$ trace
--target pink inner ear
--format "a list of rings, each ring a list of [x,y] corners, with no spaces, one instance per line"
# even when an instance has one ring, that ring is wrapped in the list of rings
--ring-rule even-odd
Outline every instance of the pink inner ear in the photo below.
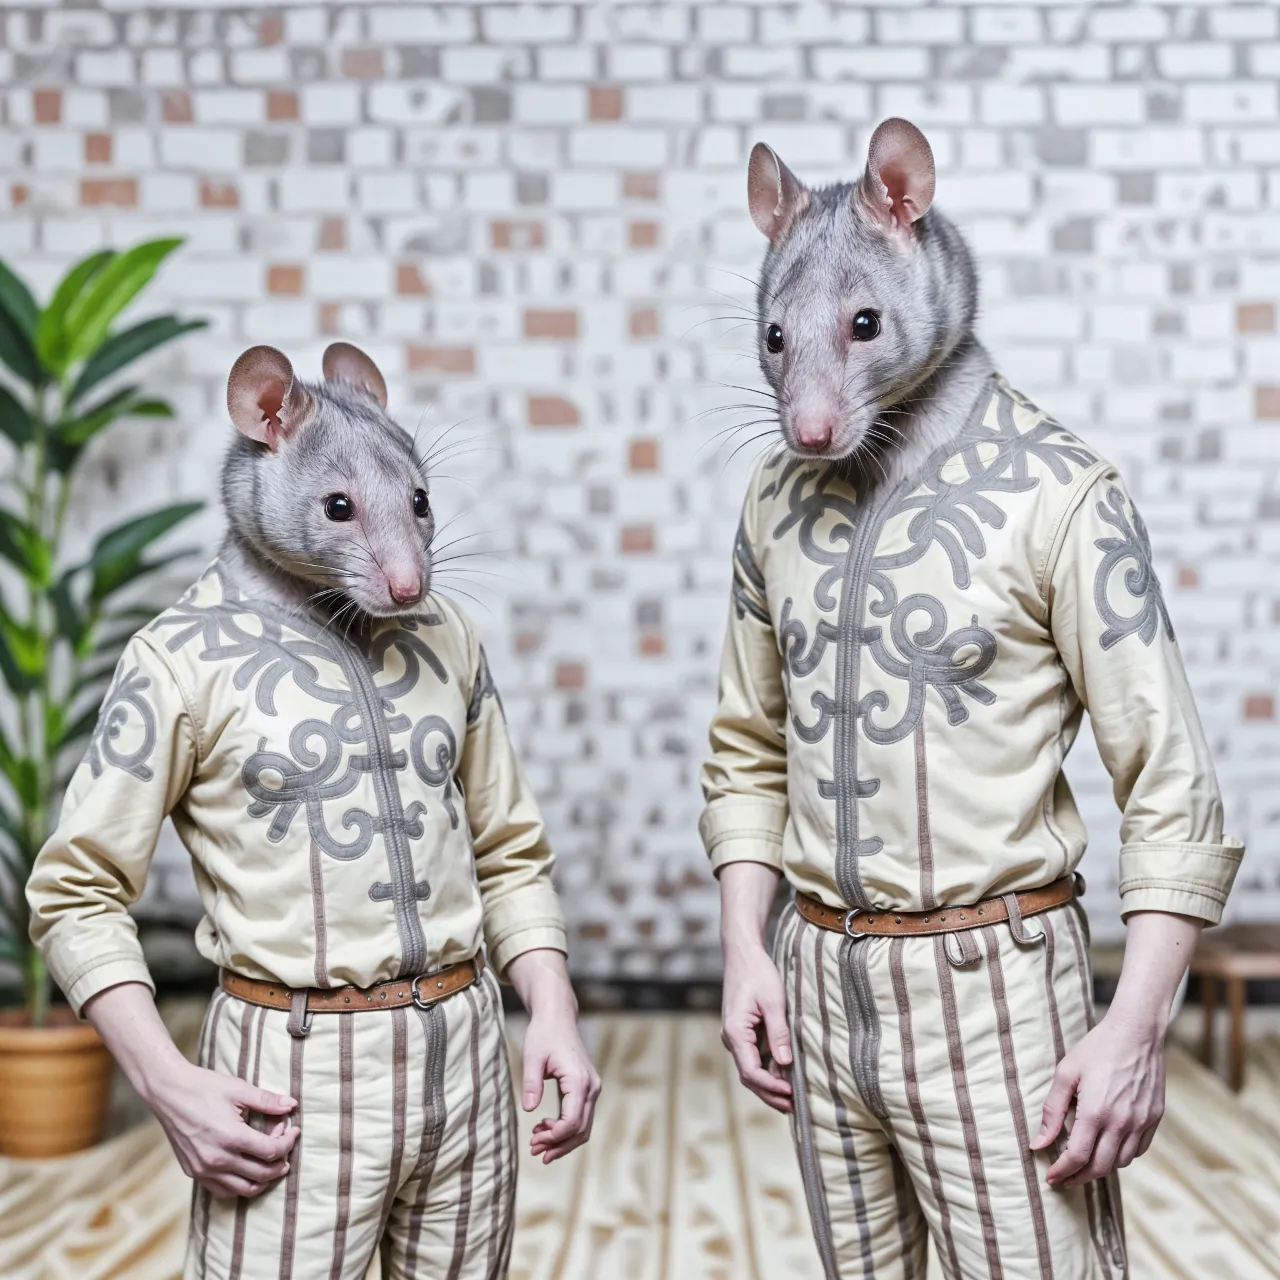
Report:
[[[887,192],[890,208],[890,216],[897,226],[903,229],[907,228],[922,215],[923,211],[918,208],[912,195],[911,176],[905,169],[895,162],[890,162],[880,169],[879,177]]]
[[[932,152],[927,140],[915,126],[904,120],[895,118],[882,122],[872,136],[863,191],[871,210],[880,221],[897,230],[907,230],[926,213],[933,200],[935,185],[935,170]]]
[[[262,412],[264,422],[277,433],[283,429],[280,414],[287,389],[285,384],[278,380],[272,379],[264,384],[258,398],[258,407]]]

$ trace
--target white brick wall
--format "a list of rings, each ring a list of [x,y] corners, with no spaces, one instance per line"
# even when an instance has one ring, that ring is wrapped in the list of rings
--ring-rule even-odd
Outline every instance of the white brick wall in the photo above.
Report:
[[[722,384],[757,384],[746,330],[735,326],[763,247],[743,208],[745,156],[762,137],[811,181],[853,175],[876,120],[903,112],[928,129],[938,159],[938,200],[968,232],[984,270],[983,334],[1014,382],[1121,462],[1145,512],[1224,785],[1232,825],[1252,846],[1231,911],[1240,916],[1280,912],[1280,730],[1274,718],[1280,611],[1272,584],[1280,557],[1280,219],[1280,8],[1274,5],[618,3],[356,3],[255,9],[212,1],[8,4],[0,11],[0,247],[44,290],[71,259],[101,244],[178,231],[189,243],[158,280],[151,302],[209,316],[213,328],[150,368],[181,409],[176,424],[135,423],[93,452],[78,498],[78,537],[166,494],[209,497],[227,430],[221,399],[226,368],[245,345],[276,341],[310,374],[333,336],[360,341],[382,362],[400,420],[429,438],[454,422],[461,455],[441,465],[440,498],[495,556],[452,582],[484,601],[474,608],[558,847],[580,973],[681,976],[715,970],[714,894],[696,838],[696,776],[714,693],[731,536],[751,448],[714,433],[752,415],[710,411],[742,399]],[[1089,904],[1099,934],[1114,934],[1116,823],[1108,782],[1084,740],[1069,769],[1092,831]],[[171,844],[162,853],[148,903],[160,911],[190,903],[190,878]],[[212,509],[196,531],[212,547],[221,523]]]

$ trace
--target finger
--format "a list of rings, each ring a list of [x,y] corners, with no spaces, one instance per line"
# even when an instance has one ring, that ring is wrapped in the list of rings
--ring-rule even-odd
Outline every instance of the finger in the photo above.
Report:
[[[292,1126],[278,1134],[262,1133],[245,1124],[229,1141],[234,1150],[265,1163],[273,1163],[282,1159],[292,1151],[300,1135],[300,1127]]]
[[[283,1115],[294,1111],[297,1106],[296,1100],[291,1097],[264,1090],[241,1080],[232,1081],[231,1096],[237,1106],[269,1115]]]
[[[756,1089],[749,1090],[758,1098],[772,1109],[783,1114],[790,1114],[793,1109],[791,1098],[787,1096],[763,1092]]]
[[[1134,1158],[1140,1157],[1146,1153],[1155,1137],[1158,1126],[1157,1124],[1153,1124],[1146,1129],[1141,1136]]]
[[[547,1054],[535,1053],[525,1057],[522,1070],[523,1082],[523,1091],[522,1106],[527,1111],[531,1111],[541,1104],[544,1088],[544,1080],[547,1073],[548,1059]]]
[[[1043,1108],[1041,1128],[1029,1144],[1032,1150],[1043,1149],[1056,1139],[1064,1123],[1078,1084],[1078,1075],[1064,1063],[1059,1065]]]
[[[791,1091],[790,1083],[780,1074],[774,1074],[763,1066],[754,1039],[744,1040],[728,1034],[729,1046],[742,1083],[754,1092],[764,1091],[788,1097]]]
[[[586,1101],[588,1082],[586,1075],[568,1075],[559,1079],[560,1101],[560,1119],[571,1124],[575,1130],[581,1121]]]
[[[1050,1168],[1046,1176],[1049,1184],[1062,1183],[1087,1165],[1093,1153],[1099,1130],[1099,1123],[1093,1116],[1077,1114],[1076,1122],[1072,1128],[1067,1145],[1058,1159]]]
[[[1139,1146],[1144,1136],[1144,1131],[1136,1131],[1126,1136],[1121,1143],[1115,1159],[1115,1169],[1126,1168],[1138,1154]]]
[[[288,1161],[282,1160],[268,1163],[230,1152],[224,1152],[218,1161],[216,1171],[219,1175],[239,1177],[251,1182],[264,1185],[276,1181],[287,1173],[290,1166]]]
[[[1064,1180],[1064,1185],[1068,1188],[1080,1186],[1088,1182],[1108,1176],[1113,1170],[1123,1131],[1105,1129],[1098,1137],[1091,1157],[1085,1166],[1073,1175]]]
[[[239,1197],[251,1198],[260,1194],[267,1186],[238,1176],[227,1174],[213,1174],[197,1179],[198,1183],[210,1192],[217,1199],[227,1199]]]
[[[784,1004],[780,1001],[769,1000],[761,1003],[766,1036],[772,1058],[782,1066],[790,1066],[792,1061],[792,1050],[790,1033],[787,1023]]]

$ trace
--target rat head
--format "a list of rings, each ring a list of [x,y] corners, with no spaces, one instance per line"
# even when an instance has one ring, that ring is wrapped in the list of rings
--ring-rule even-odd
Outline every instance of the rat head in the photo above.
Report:
[[[935,182],[933,154],[922,132],[903,119],[887,119],[871,138],[866,169],[856,183],[805,189],[771,148],[759,142],[751,153],[748,176],[749,206],[755,225],[770,239],[757,294],[758,344],[761,367],[776,396],[781,429],[788,446],[799,455],[840,460],[894,445],[895,430],[881,416],[895,405],[902,405],[971,332],[976,307],[976,277],[969,253],[956,229],[931,207]]]
[[[367,355],[347,343],[334,343],[323,353],[323,383],[305,384],[296,380],[289,359],[271,346],[256,346],[243,353],[230,371],[227,392],[229,414],[239,431],[223,470],[223,497],[233,538],[278,571],[303,581],[331,610],[349,603],[368,616],[387,616],[411,612],[429,590],[434,519],[427,493],[427,480],[413,453],[409,437],[385,412],[387,393],[382,375]]]

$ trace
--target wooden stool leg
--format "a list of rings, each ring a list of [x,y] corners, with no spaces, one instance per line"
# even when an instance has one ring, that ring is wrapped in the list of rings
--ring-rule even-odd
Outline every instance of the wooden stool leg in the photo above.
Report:
[[[1217,980],[1206,974],[1201,976],[1201,1000],[1203,1012],[1203,1023],[1199,1059],[1212,1070],[1214,1063],[1214,1038],[1217,990]]]
[[[1230,1013],[1230,1034],[1228,1054],[1228,1082],[1231,1089],[1238,1092],[1243,1084],[1245,1052],[1245,1029],[1244,1025],[1246,998],[1245,980],[1239,976],[1227,979],[1228,998]]]

